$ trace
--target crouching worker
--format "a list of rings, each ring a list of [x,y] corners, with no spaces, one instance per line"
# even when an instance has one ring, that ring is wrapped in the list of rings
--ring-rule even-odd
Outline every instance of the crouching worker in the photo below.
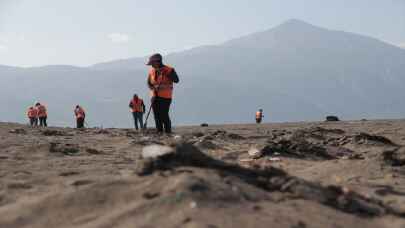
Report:
[[[84,128],[85,116],[85,112],[84,110],[81,106],[77,105],[74,111],[75,117],[76,115],[77,128]]]
[[[36,109],[32,106],[28,109],[27,114],[27,116],[29,119],[30,126],[37,126],[38,124],[38,113],[37,109]]]
[[[129,106],[131,110],[133,116],[135,128],[138,131],[140,126],[141,130],[142,129],[144,125],[143,124],[143,115],[145,112],[145,106],[143,100],[136,95],[138,94],[134,94],[133,99],[130,101]],[[138,126],[138,122],[139,124],[139,128]]]

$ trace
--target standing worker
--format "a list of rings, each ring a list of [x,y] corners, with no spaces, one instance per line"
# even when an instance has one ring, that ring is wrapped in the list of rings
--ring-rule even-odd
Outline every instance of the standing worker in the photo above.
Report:
[[[153,54],[149,59],[147,64],[153,67],[150,69],[147,82],[151,92],[151,103],[154,115],[156,128],[158,133],[163,133],[163,130],[170,135],[171,132],[171,121],[169,115],[170,106],[172,101],[173,91],[173,83],[178,83],[179,79],[175,69],[169,66],[163,64],[162,58],[162,54]]]
[[[37,110],[39,121],[39,125],[43,127],[47,127],[47,119],[48,115],[47,114],[47,110],[45,106],[45,105],[42,104],[38,102],[35,106]]]
[[[85,116],[85,112],[83,108],[81,106],[77,105],[76,106],[76,107],[74,111],[74,112],[76,119],[77,124],[77,128],[84,128]]]
[[[264,110],[260,109],[256,112],[256,123],[259,124],[262,122],[262,118],[265,117],[263,115],[263,111]]]
[[[134,94],[133,99],[130,101],[129,106],[131,110],[133,116],[135,128],[137,130],[139,130],[139,126],[142,129],[144,125],[143,124],[143,115],[145,112],[145,106],[143,100],[140,98],[139,98],[137,94]],[[138,126],[138,121],[140,125]]]
[[[38,113],[37,109],[36,109],[32,106],[28,109],[27,113],[28,119],[29,117],[30,126],[37,126],[38,124]]]

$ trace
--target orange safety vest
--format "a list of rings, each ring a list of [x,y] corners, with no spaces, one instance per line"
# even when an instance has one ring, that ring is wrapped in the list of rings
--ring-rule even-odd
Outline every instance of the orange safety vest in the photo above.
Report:
[[[83,108],[80,107],[75,109],[75,114],[77,119],[82,118],[86,117],[85,116],[85,112]]]
[[[256,111],[256,119],[261,119],[262,117],[262,112],[258,111],[257,113]]]
[[[151,96],[154,97],[159,97],[164,98],[171,99],[173,94],[173,82],[171,78],[169,76],[170,74],[173,70],[174,69],[168,66],[165,66],[160,69],[160,75],[158,75],[156,69],[152,68],[149,72],[149,80],[156,90],[156,91],[152,89],[151,92]]]
[[[132,112],[141,112],[145,111],[143,109],[142,103],[143,105],[143,100],[139,98],[137,99],[132,99],[131,103],[132,105]]]
[[[36,118],[38,114],[37,110],[34,108],[30,109],[29,108],[27,114],[28,118]]]
[[[37,107],[38,118],[39,117],[47,117],[47,111],[45,106],[43,105],[41,105]]]

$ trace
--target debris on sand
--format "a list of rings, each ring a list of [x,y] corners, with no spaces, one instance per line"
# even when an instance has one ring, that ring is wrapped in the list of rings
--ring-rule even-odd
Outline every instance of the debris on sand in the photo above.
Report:
[[[261,149],[257,149],[259,148],[251,147],[253,148],[249,149],[248,154],[250,158],[255,159],[261,158],[264,155],[264,151]]]
[[[43,135],[48,136],[67,136],[67,134],[65,132],[57,130],[53,130],[48,129],[44,130],[42,132]]]
[[[280,192],[291,196],[297,199],[303,199],[317,202],[347,213],[356,214],[360,216],[371,217],[380,216],[388,214],[403,216],[401,213],[387,205],[376,199],[366,197],[342,187],[332,186],[324,187],[318,184],[307,181],[291,176],[279,169],[272,167],[268,167],[264,169],[250,169],[216,160],[203,153],[189,143],[179,143],[176,147],[169,151],[169,148],[165,148],[164,153],[155,153],[160,155],[152,157],[150,156],[146,159],[138,161],[137,166],[143,168],[136,170],[138,175],[142,176],[151,174],[156,171],[174,170],[183,167],[194,167],[216,171],[222,176],[233,176],[251,185],[269,192]]]
[[[51,142],[50,145],[49,151],[52,153],[61,153],[65,155],[74,155],[80,152],[79,146],[76,144],[70,144],[54,142]]]
[[[211,140],[204,137],[204,138],[201,139],[194,143],[195,146],[202,149],[208,149],[210,150],[217,149],[220,147],[217,145]]]
[[[96,155],[103,154],[103,152],[99,150],[92,148],[86,148],[86,152],[90,154]]]
[[[273,131],[266,145],[258,147],[256,150],[249,151],[250,158],[259,158],[266,155],[267,156],[279,155],[285,157],[291,157],[316,160],[333,159],[344,157],[351,157],[354,152],[349,149],[342,147],[341,139],[344,135],[345,131],[338,129],[327,129],[319,127],[314,127],[306,129],[300,129],[293,132],[285,132]]]
[[[209,126],[208,123],[203,123],[199,126],[204,127],[208,127]]]
[[[225,139],[238,140],[242,140],[246,138],[242,136],[234,133],[229,133],[226,131],[222,130],[219,130],[215,131],[210,134],[213,138]]]
[[[405,147],[399,147],[401,148],[396,148],[396,149],[384,151],[382,155],[385,162],[392,166],[404,166],[405,164]]]
[[[16,134],[27,134],[26,130],[24,129],[17,128],[17,129],[10,130],[9,133]]]
[[[340,121],[338,117],[336,116],[327,116],[326,119],[326,121],[331,122]]]
[[[379,144],[382,145],[396,146],[397,145],[387,138],[383,136],[367,134],[368,133],[359,133],[353,137],[354,142],[358,144],[377,145]]]
[[[265,155],[273,155],[277,153],[281,156],[292,157],[317,160],[322,159],[335,159],[353,153],[351,150],[345,148],[330,146],[320,145],[314,144],[303,139],[299,140],[292,140],[284,139],[279,141],[269,142],[262,150]]]
[[[234,140],[242,140],[246,138],[242,136],[234,133],[230,133],[226,135],[228,136],[227,137]]]
[[[192,135],[194,137],[199,138],[204,136],[204,133],[200,132],[193,132]]]
[[[110,131],[109,131],[105,129],[101,129],[95,132],[97,134],[110,134]]]

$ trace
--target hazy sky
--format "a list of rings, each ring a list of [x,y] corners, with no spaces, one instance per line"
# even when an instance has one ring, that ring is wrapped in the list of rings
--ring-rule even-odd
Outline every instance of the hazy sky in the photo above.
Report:
[[[84,66],[114,59],[148,55],[154,52],[167,53],[187,49],[195,46],[220,43],[229,39],[271,28],[291,18],[300,19],[319,26],[367,35],[398,45],[405,45],[405,0],[209,0],[0,0],[0,65],[31,66],[55,64],[67,64]]]

